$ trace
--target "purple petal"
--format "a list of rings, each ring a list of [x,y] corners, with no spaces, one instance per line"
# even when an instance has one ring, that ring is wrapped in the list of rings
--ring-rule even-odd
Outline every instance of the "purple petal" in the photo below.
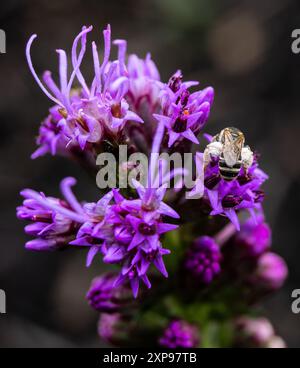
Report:
[[[230,220],[236,228],[238,232],[239,230],[240,232],[240,225],[238,217],[234,209],[228,209],[223,212],[226,214],[226,215]]]
[[[218,210],[218,191],[214,190],[207,190],[207,194],[209,198],[210,202],[211,205],[214,210]]]
[[[97,246],[92,246],[88,252],[86,263],[86,265],[88,268],[91,264],[95,256],[99,251],[99,247]]]
[[[170,148],[180,136],[181,135],[172,131],[169,131],[169,136],[168,147]]]
[[[82,236],[84,237],[80,237],[74,240],[69,243],[70,245],[87,246],[91,247],[90,237],[88,236]]]
[[[127,120],[134,121],[140,123],[144,123],[144,121],[135,113],[131,111],[127,111],[125,118]]]
[[[134,278],[130,280],[130,282],[133,293],[134,298],[137,298],[138,294],[139,286],[139,281],[137,277],[134,277]]]
[[[150,262],[143,257],[142,256],[141,263],[140,267],[138,267],[138,272],[139,276],[140,276],[144,275],[147,271],[149,267],[150,263]]]
[[[162,202],[161,201],[159,208],[159,213],[164,215],[169,216],[173,218],[180,218],[180,215],[168,205],[166,203]]]
[[[117,263],[123,260],[125,253],[124,247],[117,245],[111,245],[113,246],[109,247],[103,259],[104,262],[107,263]]]
[[[168,277],[168,273],[165,266],[163,259],[161,255],[159,255],[154,259],[153,263],[154,265],[157,269],[163,276],[167,278]]]
[[[51,251],[56,249],[57,248],[57,244],[55,240],[53,239],[36,239],[29,241],[25,244],[25,248],[29,250],[36,251]]]
[[[137,191],[140,198],[142,199],[145,193],[145,189],[143,185],[141,183],[134,179],[132,179],[132,183],[134,187]]]
[[[163,122],[166,127],[170,127],[170,126],[172,119],[169,117],[162,115],[154,114],[153,117],[159,122]]]
[[[141,233],[137,232],[134,236],[127,250],[129,251],[131,250],[142,242],[145,238]]]
[[[149,289],[151,288],[151,284],[149,279],[148,279],[147,275],[143,275],[141,278],[144,283],[147,287]]]
[[[61,191],[67,201],[71,206],[74,210],[80,213],[83,213],[83,210],[81,205],[76,198],[71,189],[72,186],[76,185],[76,179],[72,177],[68,177],[62,180],[60,185]]]
[[[193,133],[191,129],[188,129],[188,130],[182,133],[181,132],[182,136],[196,144],[199,144],[199,142],[197,138],[194,133]]]
[[[157,225],[158,229],[158,234],[162,234],[166,232],[168,232],[174,230],[178,228],[178,225],[173,224],[161,223],[160,223]]]
[[[142,220],[134,216],[130,215],[128,215],[127,218],[133,227],[135,231],[138,231],[138,228],[140,224],[142,221]]]

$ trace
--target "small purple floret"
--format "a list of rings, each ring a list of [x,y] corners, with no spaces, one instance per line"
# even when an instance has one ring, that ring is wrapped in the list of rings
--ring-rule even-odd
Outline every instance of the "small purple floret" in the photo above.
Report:
[[[174,349],[177,348],[194,348],[198,347],[200,341],[198,328],[196,326],[192,325],[185,321],[181,320],[174,320],[168,325],[164,332],[162,337],[159,340],[159,345],[162,347]]]
[[[218,245],[213,238],[206,236],[202,236],[196,240],[188,251],[185,260],[185,267],[188,272],[193,276],[195,280],[205,284],[209,284],[221,271],[220,265],[221,259],[221,254],[220,249]]]

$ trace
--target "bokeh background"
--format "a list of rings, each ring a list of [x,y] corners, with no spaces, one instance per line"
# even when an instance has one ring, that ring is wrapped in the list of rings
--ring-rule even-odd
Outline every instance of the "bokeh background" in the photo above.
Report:
[[[15,208],[22,201],[18,193],[24,187],[31,187],[58,196],[58,184],[64,176],[70,175],[80,178],[77,191],[83,199],[92,200],[97,196],[96,186],[78,167],[66,160],[48,156],[32,162],[29,157],[35,148],[34,137],[37,133],[39,124],[51,104],[38,88],[28,70],[24,54],[25,43],[32,33],[37,33],[39,37],[33,48],[33,58],[38,71],[57,70],[56,48],[70,49],[74,36],[80,31],[82,25],[94,25],[93,38],[101,42],[102,27],[111,22],[114,38],[127,38],[130,51],[143,57],[149,50],[160,69],[162,79],[167,80],[171,74],[179,68],[184,72],[185,79],[198,79],[203,86],[212,85],[215,89],[216,97],[207,131],[214,134],[228,124],[237,126],[245,133],[249,145],[262,152],[261,165],[271,176],[265,187],[267,194],[265,205],[267,217],[273,228],[273,247],[288,261],[290,276],[284,288],[264,304],[265,314],[271,318],[279,334],[283,336],[290,347],[300,347],[300,316],[291,313],[291,293],[294,288],[300,288],[300,246],[299,241],[300,179],[300,56],[291,52],[291,34],[293,29],[300,28],[300,4],[298,0],[275,0],[271,1],[251,0],[157,0],[129,1],[79,0],[4,0],[0,6],[0,28],[5,30],[7,35],[7,54],[0,54],[0,196],[1,200],[0,213],[0,288],[5,290],[7,295],[7,315],[0,315],[0,347],[55,347],[100,346],[96,333],[97,314],[88,307],[84,297],[92,277],[100,271],[96,265],[90,269],[85,268],[85,254],[76,251],[48,254],[36,254],[25,251],[23,247],[27,237],[23,234],[23,224],[15,219]]]

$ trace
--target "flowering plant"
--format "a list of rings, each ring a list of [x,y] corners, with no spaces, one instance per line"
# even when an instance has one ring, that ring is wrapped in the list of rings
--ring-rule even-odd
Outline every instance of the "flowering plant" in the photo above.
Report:
[[[94,76],[89,84],[80,69],[86,52],[87,38],[93,27],[84,27],[72,44],[71,59],[72,70],[68,74],[68,59],[65,50],[57,50],[59,58],[59,85],[53,80],[51,72],[46,71],[41,80],[34,69],[31,57],[31,47],[36,35],[29,39],[26,50],[29,67],[40,88],[54,104],[41,125],[37,141],[38,148],[32,155],[33,159],[48,153],[75,159],[95,175],[98,155],[109,151],[128,176],[128,186],[120,185],[120,178],[116,178],[116,186],[102,190],[101,196],[91,203],[77,200],[71,188],[77,181],[69,176],[61,181],[62,198],[54,198],[30,189],[22,189],[23,204],[17,208],[17,217],[31,222],[25,228],[25,232],[34,238],[24,245],[32,251],[55,251],[76,248],[87,249],[87,267],[94,261],[111,264],[111,271],[100,275],[92,281],[87,297],[90,306],[100,313],[98,332],[102,339],[117,346],[160,346],[170,348],[208,346],[284,346],[284,342],[278,337],[267,320],[255,316],[254,304],[263,296],[281,287],[287,275],[287,267],[281,258],[270,251],[271,231],[265,220],[262,206],[264,195],[261,186],[268,177],[259,167],[257,153],[247,169],[242,166],[232,180],[226,180],[220,173],[220,157],[212,156],[208,166],[203,165],[203,154],[199,148],[199,141],[206,125],[213,102],[214,90],[210,87],[198,90],[196,81],[183,81],[182,71],[176,71],[166,84],[160,80],[159,70],[148,54],[144,60],[135,55],[126,56],[126,40],[116,40],[112,43],[119,49],[116,61],[111,59],[111,30],[109,25],[103,32],[104,49],[101,63],[96,42],[91,42]],[[186,168],[171,168],[164,157],[175,153],[184,154],[194,152],[196,172],[193,188],[185,186]],[[129,161],[120,163],[116,153],[120,145],[125,145],[131,153],[143,152],[150,158],[147,167],[148,176],[145,183],[140,183],[136,165]],[[211,141],[212,137],[206,134],[206,138]]]

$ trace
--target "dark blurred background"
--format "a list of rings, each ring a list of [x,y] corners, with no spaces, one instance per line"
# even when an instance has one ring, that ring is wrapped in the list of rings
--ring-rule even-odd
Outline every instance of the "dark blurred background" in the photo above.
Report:
[[[300,347],[300,316],[291,313],[291,290],[300,287],[300,268],[297,262],[300,256],[299,227],[300,194],[299,190],[300,172],[300,56],[291,52],[291,31],[300,27],[300,4],[298,0],[249,1],[221,0],[145,0],[141,1],[59,0],[4,0],[0,6],[0,28],[5,30],[7,35],[7,54],[0,54],[0,128],[0,179],[1,215],[0,286],[7,293],[7,315],[0,315],[0,347],[46,347],[99,346],[96,330],[97,314],[90,309],[84,299],[91,278],[100,271],[96,267],[85,269],[85,254],[76,251],[46,254],[36,254],[25,251],[23,246],[27,238],[23,233],[24,224],[15,219],[15,207],[21,203],[19,192],[24,186],[42,190],[51,195],[58,195],[58,184],[64,176],[70,175],[81,178],[76,189],[82,199],[93,200],[97,195],[96,186],[76,165],[62,158],[44,157],[32,162],[29,157],[35,148],[34,137],[51,103],[38,88],[28,70],[24,54],[25,44],[31,34],[36,32],[39,36],[33,47],[33,59],[38,71],[57,70],[56,48],[70,49],[74,37],[80,30],[82,25],[94,25],[93,38],[102,43],[102,29],[109,22],[112,26],[113,38],[127,38],[130,51],[142,56],[149,50],[160,69],[162,79],[167,80],[171,74],[179,68],[183,70],[185,79],[198,79],[203,86],[212,85],[215,89],[216,97],[207,131],[214,134],[230,123],[240,128],[246,135],[247,143],[262,153],[261,166],[271,177],[265,186],[267,197],[265,203],[267,217],[273,228],[273,248],[285,258],[289,266],[290,276],[284,288],[264,304],[265,313],[272,319],[278,334],[282,335],[290,347]]]

